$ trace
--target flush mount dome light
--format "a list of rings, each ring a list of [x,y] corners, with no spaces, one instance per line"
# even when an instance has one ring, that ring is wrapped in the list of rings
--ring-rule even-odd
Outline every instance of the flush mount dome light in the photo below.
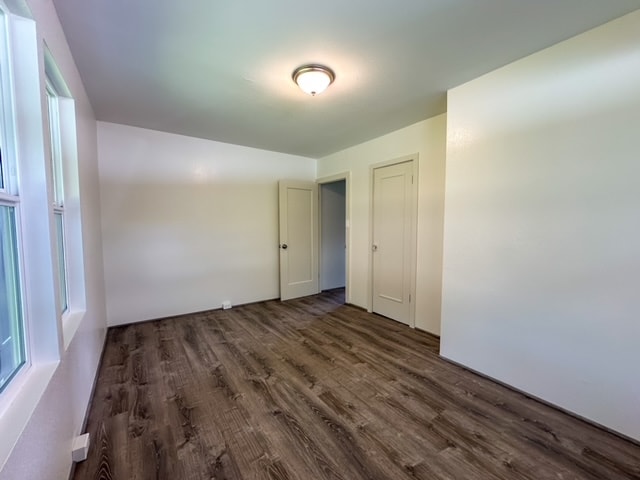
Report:
[[[333,71],[326,66],[311,64],[299,67],[293,72],[292,77],[294,81],[304,92],[313,96],[322,92],[334,81],[335,75]]]

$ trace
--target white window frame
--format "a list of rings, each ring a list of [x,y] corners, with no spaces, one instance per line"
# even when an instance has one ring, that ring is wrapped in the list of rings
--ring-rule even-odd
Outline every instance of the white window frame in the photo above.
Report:
[[[64,283],[59,277],[60,268],[56,262],[56,284],[66,283],[57,288],[58,299],[65,292],[67,309],[61,309],[60,319],[63,343],[63,349],[67,349],[86,313],[86,298],[79,181],[78,160],[78,142],[77,138],[75,101],[48,47],[44,44],[45,95],[47,104],[54,103],[55,115],[49,115],[49,138],[54,134],[57,138],[55,142],[50,142],[49,174],[48,183],[51,191],[53,237],[56,230],[56,215],[62,214],[64,251]],[[52,237],[52,245],[58,258],[57,239]]]
[[[0,189],[0,205],[9,207],[14,209],[14,217],[16,237],[16,249],[15,253],[17,264],[17,288],[19,292],[19,301],[20,317],[24,355],[24,361],[12,375],[8,382],[0,392],[0,414],[6,406],[5,398],[10,397],[22,382],[31,365],[31,351],[30,332],[25,297],[26,288],[24,270],[22,240],[22,219],[18,183],[18,166],[15,135],[15,110],[13,94],[11,57],[9,48],[8,13],[0,2],[0,115],[2,122],[0,129],[0,144],[2,159],[2,166],[0,174],[2,178],[2,185]]]
[[[27,9],[20,8],[20,3],[0,1],[4,34],[0,36],[0,55],[4,56],[2,72],[3,108],[14,122],[5,122],[5,167],[7,184],[2,196],[3,202],[17,205],[16,218],[16,234],[20,259],[18,265],[22,291],[21,297],[25,344],[26,362],[0,395],[0,469],[6,461],[37,406],[58,366],[63,350],[64,338],[60,321],[57,316],[53,263],[52,230],[45,147],[45,112],[42,86],[44,82],[41,72],[39,36],[36,26]],[[14,154],[10,162],[8,154],[10,148]]]
[[[53,196],[52,209],[55,231],[53,238],[56,254],[56,267],[58,283],[58,295],[60,316],[64,319],[69,314],[70,306],[70,295],[68,282],[69,276],[67,257],[68,259],[65,210],[64,177],[61,125],[59,102],[59,94],[47,76],[45,89],[47,98],[47,106],[49,126],[50,162],[51,180]],[[61,232],[58,232],[57,216],[61,216]]]

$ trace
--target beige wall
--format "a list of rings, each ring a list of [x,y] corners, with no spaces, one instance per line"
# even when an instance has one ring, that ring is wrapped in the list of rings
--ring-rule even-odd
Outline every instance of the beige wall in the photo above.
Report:
[[[279,297],[278,204],[278,179],[314,180],[315,176],[315,160],[307,158],[114,124],[98,122],[103,241],[108,320],[110,325],[129,323],[221,307],[223,301],[239,304]]]
[[[637,343],[640,338],[640,185],[639,137],[640,115],[640,12],[636,12],[493,72],[449,92],[442,333],[442,355],[632,437],[640,440],[640,350]]]
[[[369,307],[369,281],[370,183],[370,166],[382,162],[417,153],[419,157],[418,214],[416,300],[416,327],[436,334],[440,333],[442,245],[446,115],[440,115],[318,160],[318,177],[322,178],[347,171],[351,172],[350,192],[350,206],[351,232],[348,288],[350,296],[349,302],[365,308]]]

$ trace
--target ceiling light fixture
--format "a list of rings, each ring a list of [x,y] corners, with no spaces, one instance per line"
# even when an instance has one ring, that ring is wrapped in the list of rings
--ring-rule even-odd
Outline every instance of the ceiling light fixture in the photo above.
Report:
[[[333,71],[326,66],[313,64],[300,66],[293,72],[292,77],[293,80],[304,92],[313,96],[322,92],[335,80],[335,75]]]

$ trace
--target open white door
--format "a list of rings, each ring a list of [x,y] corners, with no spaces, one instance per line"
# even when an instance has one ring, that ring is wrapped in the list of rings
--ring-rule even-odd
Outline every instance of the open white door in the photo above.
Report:
[[[318,222],[317,187],[315,183],[294,181],[279,181],[279,190],[280,281],[281,289],[281,301],[315,294],[319,292],[318,272],[318,235],[317,228]]]

